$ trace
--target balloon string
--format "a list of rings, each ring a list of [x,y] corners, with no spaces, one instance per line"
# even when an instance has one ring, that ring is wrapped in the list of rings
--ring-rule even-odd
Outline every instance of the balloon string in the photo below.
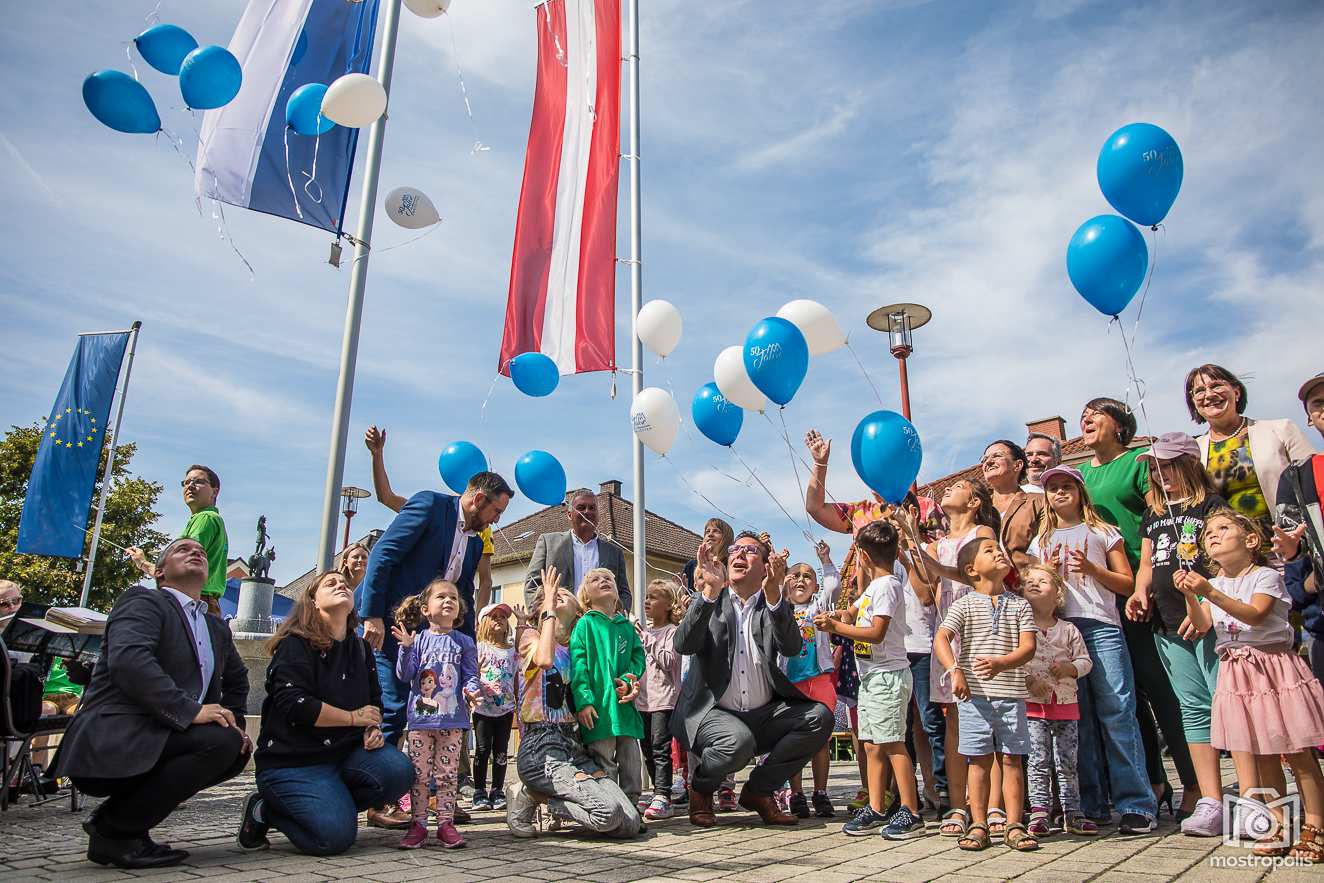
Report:
[[[661,459],[667,461],[675,470],[680,481],[689,491],[697,496],[713,509],[731,521],[743,524],[749,527],[755,527],[750,522],[724,510],[695,487],[685,476],[683,470],[666,455],[660,455]]]
[[[732,445],[729,449],[736,458],[745,468],[778,508],[788,519],[796,530],[801,532],[812,546],[815,542],[814,538],[805,531],[771,491],[753,469],[749,466]]]
[[[1166,227],[1162,225],[1156,225],[1150,229],[1151,237],[1151,247],[1152,257],[1150,262],[1149,269],[1132,330],[1132,345],[1136,341],[1140,322],[1146,302],[1149,289],[1152,282],[1158,261],[1157,230],[1162,228],[1166,236]]]
[[[160,21],[159,11],[162,5],[163,0],[158,0],[153,9],[147,15],[144,20],[149,23],[155,23]]]
[[[180,158],[188,165],[191,173],[196,174],[196,170],[191,159],[182,151],[182,139],[171,131],[162,126],[157,135],[165,135],[172,147]]]
[[[788,432],[783,434],[783,438],[785,439],[792,456],[797,459],[806,469],[811,475],[813,467],[794,447],[790,441]],[[840,502],[830,492],[824,483],[824,492],[826,497],[835,503]],[[765,412],[760,412],[774,429],[776,432],[776,427],[767,416]]]
[[[405,246],[424,238],[430,235],[440,227],[442,222],[440,220],[432,225],[424,232],[400,243],[383,248],[366,250],[362,256],[356,255],[354,259],[355,262],[361,258],[366,258],[370,252],[375,255],[379,255]]]
[[[878,389],[873,379],[858,354],[851,345],[848,336],[845,343],[846,347],[851,353],[874,393],[877,400],[881,407],[884,404]]]
[[[304,185],[304,191],[317,205],[321,205],[323,192],[320,183],[316,183],[317,165],[321,134],[320,128],[321,115],[319,111],[318,122],[318,131],[315,137],[311,174],[300,171],[303,175],[309,179]],[[315,196],[309,188],[314,186],[318,189]]]
[[[781,422],[781,434],[787,448],[792,464],[793,472],[795,476],[800,500],[806,500],[804,488],[800,478],[796,452],[789,438],[789,432],[784,417],[784,405],[779,410],[779,418]],[[808,515],[804,515],[807,531],[809,526]],[[771,422],[765,413],[765,417]]]
[[[477,129],[462,71],[462,66],[452,16],[446,15],[447,27],[452,45],[452,50],[460,89],[468,118],[477,135]],[[470,150],[470,156],[476,155],[481,152],[489,151],[490,147],[483,143],[480,139],[476,139]]]
[[[228,230],[228,224],[224,214],[223,203],[218,199],[213,197],[211,201],[213,206],[212,219],[217,222],[217,231],[220,238],[228,242],[235,253],[248,270],[251,282],[255,281],[255,273],[252,266],[239,250]],[[218,192],[218,180],[213,172],[213,193]]]
[[[298,218],[302,221],[303,215],[300,206],[295,186],[292,178],[289,155],[289,133],[291,126],[287,124],[284,130],[284,145],[285,165],[287,180]]]
[[[1137,398],[1137,407],[1144,421],[1145,431],[1152,439],[1155,437],[1145,403],[1145,392],[1146,388],[1143,380],[1139,378],[1135,366],[1131,344],[1128,340],[1119,315],[1115,315],[1110,321],[1110,325],[1115,322],[1118,326],[1124,348],[1128,378],[1128,389],[1125,395],[1129,398],[1131,385],[1136,388]],[[1172,505],[1162,481],[1160,479],[1157,483],[1169,518],[1173,518]]]
[[[496,386],[502,375],[499,371],[494,377],[480,408],[480,424],[485,422],[485,410],[494,393]]]
[[[124,43],[127,60],[135,80],[141,83],[138,71],[132,56],[131,46],[134,41],[127,41]]]

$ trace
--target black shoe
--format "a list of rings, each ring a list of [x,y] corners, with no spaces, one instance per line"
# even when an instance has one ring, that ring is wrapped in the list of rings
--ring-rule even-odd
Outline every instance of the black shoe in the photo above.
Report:
[[[241,820],[236,839],[237,845],[242,849],[248,851],[255,851],[269,848],[270,844],[266,836],[270,826],[264,822],[259,822],[255,817],[254,812],[261,799],[259,792],[252,792],[246,799],[243,805]]]
[[[183,850],[175,850],[153,842],[144,837],[126,839],[108,838],[94,832],[89,835],[87,859],[101,865],[112,865],[125,869],[144,869],[174,866],[185,860],[189,854]]]
[[[1171,817],[1174,815],[1173,803],[1174,797],[1173,790],[1170,783],[1164,781],[1162,789],[1156,798],[1156,815],[1165,804]]]
[[[812,803],[816,815],[821,818],[831,818],[835,817],[835,810],[831,801],[826,792],[815,791],[812,796]]]
[[[1118,825],[1118,833],[1124,835],[1135,835],[1152,833],[1156,828],[1156,822],[1147,816],[1136,813],[1124,813]]]
[[[808,802],[805,796],[802,792],[792,793],[789,803],[789,809],[790,813],[801,819],[807,819],[811,817],[811,813]]]

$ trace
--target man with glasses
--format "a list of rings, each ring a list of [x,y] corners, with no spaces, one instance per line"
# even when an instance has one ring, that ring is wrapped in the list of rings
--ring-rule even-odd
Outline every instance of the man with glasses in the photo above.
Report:
[[[203,547],[208,557],[208,575],[202,594],[209,613],[221,617],[220,598],[224,595],[228,560],[228,540],[224,522],[216,506],[220,488],[219,476],[210,468],[199,464],[190,465],[181,484],[184,501],[191,515],[179,537],[196,539]],[[140,549],[131,548],[127,550],[129,556],[145,575],[154,576],[154,566]]]
[[[693,658],[672,718],[673,732],[683,746],[700,758],[691,775],[690,820],[698,828],[716,825],[712,796],[724,776],[744,768],[756,755],[767,754],[766,760],[753,770],[739,797],[739,805],[757,813],[766,825],[795,825],[799,818],[778,809],[772,793],[806,765],[832,734],[833,714],[823,704],[806,699],[777,664],[777,654],[794,658],[804,643],[788,602],[783,602],[782,589],[788,553],[774,554],[752,531],[740,533],[728,550],[728,563],[723,569],[709,541],[700,546],[696,574],[696,593],[672,639],[676,651]]]
[[[382,730],[387,741],[396,745],[405,727],[409,683],[396,678],[397,641],[391,634],[392,613],[405,598],[419,593],[438,576],[455,584],[465,605],[465,615],[457,630],[474,637],[474,578],[484,546],[479,534],[484,528],[498,523],[514,492],[499,474],[482,471],[471,478],[462,497],[424,490],[411,497],[372,548],[360,592],[358,613],[364,625],[364,637],[374,649],[381,688],[383,713]]]

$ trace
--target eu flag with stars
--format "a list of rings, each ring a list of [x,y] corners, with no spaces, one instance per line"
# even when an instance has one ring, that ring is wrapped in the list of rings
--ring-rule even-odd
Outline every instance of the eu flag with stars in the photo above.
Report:
[[[130,331],[81,336],[54,405],[44,427],[21,516],[16,551],[20,553],[75,558],[83,556],[86,524],[112,401]]]

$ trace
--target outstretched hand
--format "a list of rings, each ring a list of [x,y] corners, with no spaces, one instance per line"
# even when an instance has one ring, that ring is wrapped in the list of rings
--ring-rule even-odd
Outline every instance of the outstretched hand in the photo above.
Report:
[[[806,433],[805,444],[815,464],[827,466],[830,455],[831,440],[825,438],[815,429],[811,429]]]
[[[765,597],[769,604],[775,604],[779,602],[782,596],[782,588],[786,573],[790,550],[784,549],[780,553],[774,552],[770,553],[762,586]]]
[[[386,430],[371,425],[365,433],[364,440],[365,445],[371,454],[380,454],[384,449],[386,441]]]
[[[695,571],[695,585],[708,601],[714,601],[718,598],[725,583],[725,575],[722,571],[720,562],[716,558],[715,551],[708,540],[704,540],[700,545],[697,556],[697,565]]]

